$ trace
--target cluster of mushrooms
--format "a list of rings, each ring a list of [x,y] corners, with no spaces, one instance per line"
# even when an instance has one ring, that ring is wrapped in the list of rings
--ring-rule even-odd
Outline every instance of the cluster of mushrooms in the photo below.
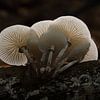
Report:
[[[62,72],[72,65],[78,62],[80,63],[83,62],[93,60],[97,60],[98,58],[98,52],[97,47],[92,38],[89,30],[87,26],[84,22],[77,18],[72,16],[63,16],[53,20],[46,20],[38,22],[34,24],[30,27],[22,25],[15,25],[8,27],[2,31],[1,30],[0,37],[0,59],[7,64],[11,66],[13,65],[16,66],[25,66],[30,63],[34,65],[35,62],[40,63],[39,70],[42,74],[45,71],[50,72],[53,70],[54,70],[53,75],[54,77],[57,73]],[[37,67],[36,65],[34,68],[35,72],[36,71]]]

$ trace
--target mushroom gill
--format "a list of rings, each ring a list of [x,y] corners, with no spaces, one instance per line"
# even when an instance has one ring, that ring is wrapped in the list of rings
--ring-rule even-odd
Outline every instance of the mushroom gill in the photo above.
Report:
[[[20,48],[24,46],[26,46],[26,44],[29,31],[30,33],[30,28],[26,26],[22,25],[14,25],[9,27],[8,27],[2,31],[1,30],[0,39],[0,59],[6,63],[12,65],[20,66],[21,65],[25,65],[27,62],[27,58],[25,54],[21,52],[20,53]]]

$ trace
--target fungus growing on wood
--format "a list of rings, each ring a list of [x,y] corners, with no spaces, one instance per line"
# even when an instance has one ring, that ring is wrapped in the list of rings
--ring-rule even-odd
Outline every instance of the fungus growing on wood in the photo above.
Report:
[[[38,22],[32,25],[30,28],[26,26],[21,25],[17,25],[11,26],[3,30],[0,35],[0,56],[1,60],[8,64],[17,66],[24,65],[29,61],[30,63],[30,72],[32,67],[36,73],[34,75],[41,72],[52,72],[52,76],[55,77],[56,74],[60,72],[62,72],[74,64],[78,62],[80,63],[83,62],[93,60],[97,60],[98,58],[98,51],[95,43],[91,37],[90,31],[89,30],[87,26],[84,22],[77,18],[72,16],[63,16],[53,20],[46,20]],[[39,66],[41,67],[36,67]]]

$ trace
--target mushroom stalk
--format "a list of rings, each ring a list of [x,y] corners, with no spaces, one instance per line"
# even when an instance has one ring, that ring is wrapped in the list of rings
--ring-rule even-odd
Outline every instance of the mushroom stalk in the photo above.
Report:
[[[54,45],[52,45],[50,49],[49,55],[48,59],[47,66],[50,66],[52,61],[52,58],[54,50]]]
[[[54,78],[58,73],[61,73],[67,69],[71,66],[78,62],[78,60],[73,60],[75,61],[70,62],[66,65],[60,68],[61,67],[57,68],[57,71],[56,69],[53,75]]]
[[[28,59],[29,64],[30,63],[33,63],[33,60],[28,52],[29,51],[25,48],[27,47],[22,47],[20,50],[20,52],[24,53]]]
[[[78,62],[78,60],[75,60],[68,63],[68,64],[64,66],[59,69],[58,70],[57,72],[61,73],[62,72],[69,68],[71,66]]]
[[[65,58],[57,64],[59,66],[55,69],[58,70],[61,68],[61,65],[62,67],[67,60],[69,58],[67,57]]]
[[[53,44],[49,50],[49,52],[48,59],[46,69],[47,72],[50,72],[51,70],[50,65],[51,67],[52,59],[53,55],[55,46]]]
[[[68,47],[68,43],[65,47],[65,48],[62,49],[59,53],[55,61],[55,65],[56,64],[60,61],[58,60],[62,60],[61,59]]]
[[[41,60],[41,62],[45,62],[46,57],[47,53],[44,52],[42,55]]]
[[[35,64],[35,63],[31,57],[26,47],[22,47],[21,50],[26,56],[28,60],[29,68],[30,76],[33,76],[33,71],[36,76],[38,74],[37,71]]]

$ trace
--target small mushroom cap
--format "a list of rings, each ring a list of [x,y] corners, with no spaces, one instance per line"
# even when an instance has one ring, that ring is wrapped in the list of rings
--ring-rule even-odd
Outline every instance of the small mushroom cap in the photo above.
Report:
[[[91,39],[90,44],[89,50],[82,61],[81,62],[91,61],[94,60],[98,60],[98,50],[96,45],[93,39]]]
[[[20,66],[21,65],[25,65],[27,62],[27,58],[24,53],[20,53],[19,50],[21,47],[26,46],[26,44],[29,31],[30,33],[30,28],[26,26],[20,25],[14,25],[12,26],[11,26],[7,28],[2,31],[1,30],[0,39],[0,59],[6,63],[12,65]]]
[[[39,37],[43,34],[47,32],[48,28],[52,22],[52,20],[43,20],[45,21],[41,21],[36,23],[31,26],[31,30],[32,29],[37,33]]]
[[[45,46],[43,46],[43,43],[41,42],[41,36],[46,33],[47,31],[52,22],[52,20],[44,20],[36,23],[31,26],[31,31],[34,30],[37,34],[39,38],[39,43],[38,43],[39,48],[42,52],[44,52],[44,48],[45,48]],[[35,33],[33,32],[33,33]],[[31,32],[32,33],[32,32]]]

